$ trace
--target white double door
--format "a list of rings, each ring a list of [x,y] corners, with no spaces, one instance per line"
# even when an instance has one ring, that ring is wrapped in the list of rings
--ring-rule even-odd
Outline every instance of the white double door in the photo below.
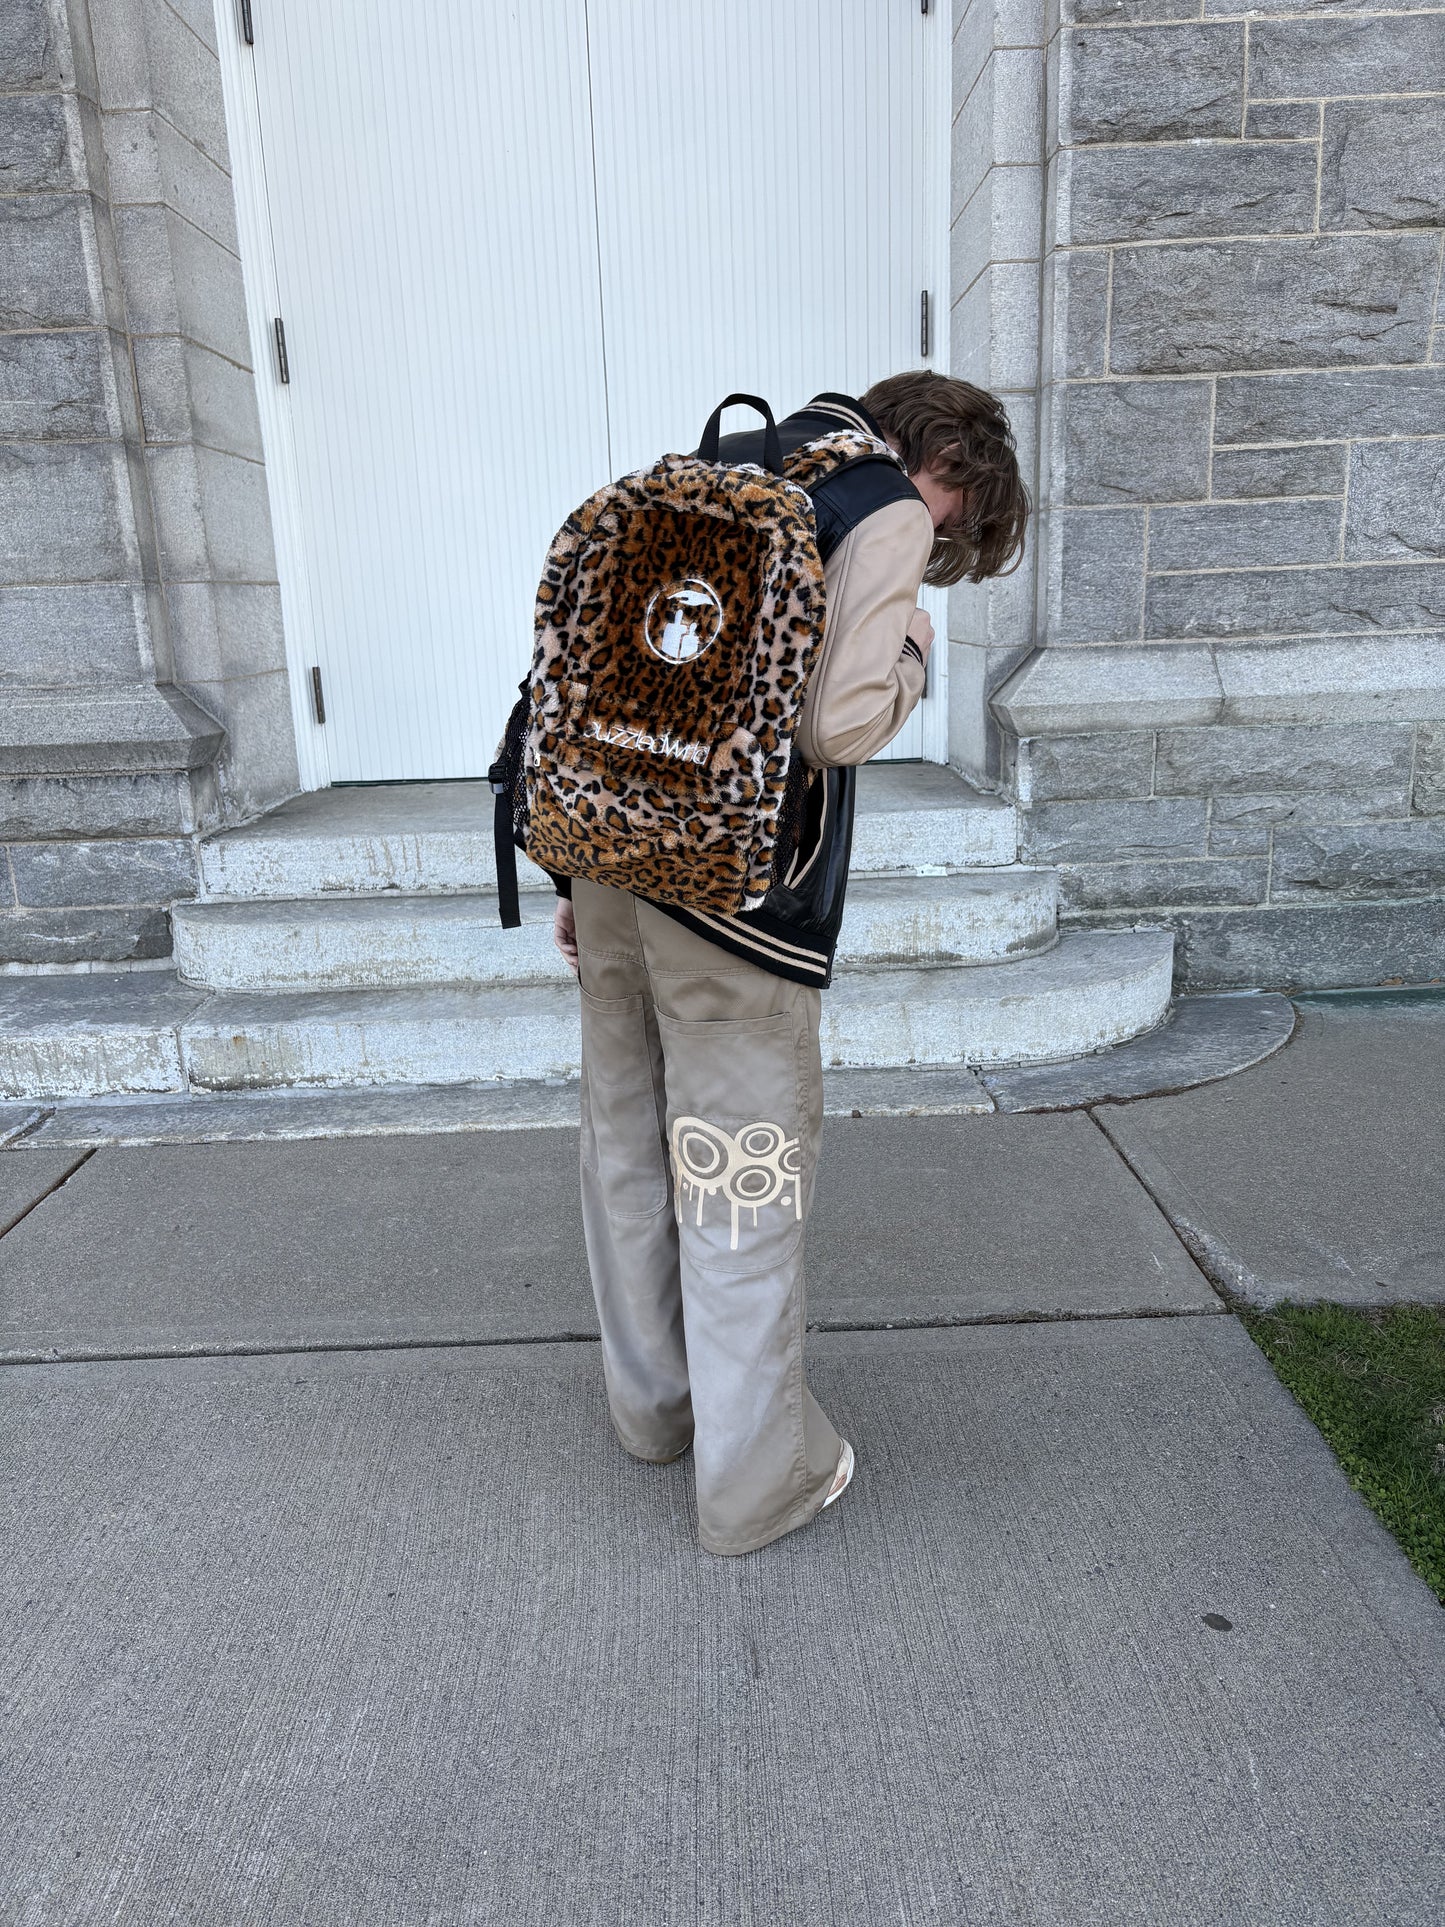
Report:
[[[530,654],[534,588],[549,539],[571,508],[613,475],[695,442],[714,403],[732,389],[768,396],[780,416],[823,387],[851,391],[924,359],[919,310],[927,289],[941,350],[944,150],[933,106],[949,10],[911,0],[524,0],[255,0],[250,108],[271,259],[248,273],[254,336],[273,354],[268,295],[282,317],[290,379],[264,407],[272,501],[290,534],[281,554],[290,661],[308,689],[318,666],[326,715],[303,759],[320,782],[472,777],[484,772]],[[943,755],[940,690],[890,753]]]

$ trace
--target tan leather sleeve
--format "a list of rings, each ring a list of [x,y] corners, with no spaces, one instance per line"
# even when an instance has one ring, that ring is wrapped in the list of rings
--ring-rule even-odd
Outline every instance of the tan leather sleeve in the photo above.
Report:
[[[892,503],[864,518],[848,535],[825,564],[827,604],[824,639],[805,702],[796,741],[804,760],[817,767],[864,763],[897,735],[923,693],[926,669],[911,653],[901,653],[932,547],[933,529],[928,510],[918,501]]]

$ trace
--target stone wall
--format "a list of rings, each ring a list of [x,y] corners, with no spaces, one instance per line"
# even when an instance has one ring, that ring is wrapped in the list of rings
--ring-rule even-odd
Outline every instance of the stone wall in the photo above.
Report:
[[[1010,30],[1019,46],[990,60],[1041,61],[1045,76],[1037,355],[1030,389],[1021,241],[993,230],[994,328],[984,372],[1016,398],[1023,441],[1040,420],[1040,513],[1029,599],[1020,583],[955,596],[954,651],[982,649],[1000,737],[971,760],[1026,805],[1027,856],[1061,866],[1066,921],[1173,923],[1187,983],[1337,983],[1445,976],[1445,333],[1437,310],[1445,200],[1445,12],[1316,11],[1266,0],[1248,16],[1231,0],[1067,0],[1066,18],[1035,24],[1047,54],[1023,47],[1031,26],[1002,28],[1010,0],[988,0],[994,41]],[[956,369],[984,354],[966,291]],[[956,47],[983,39],[975,0],[959,21]],[[1036,171],[998,143],[989,174]],[[1043,647],[999,689],[998,676],[1026,641]]]
[[[0,14],[0,846],[0,960],[29,965],[143,961],[169,953],[168,902],[193,890],[195,832],[254,812],[297,788],[294,751],[210,0],[8,0]]]
[[[1045,109],[1048,44],[1044,0],[955,0],[952,68],[953,95],[950,372],[1003,396],[1014,429],[1021,465],[1035,495],[1039,484],[1040,341],[1046,186]],[[948,689],[950,762],[976,783],[995,788],[1003,779],[1000,734],[988,711],[988,694],[1032,652],[1038,628],[1037,582],[1030,564],[999,582],[955,587],[950,596]]]

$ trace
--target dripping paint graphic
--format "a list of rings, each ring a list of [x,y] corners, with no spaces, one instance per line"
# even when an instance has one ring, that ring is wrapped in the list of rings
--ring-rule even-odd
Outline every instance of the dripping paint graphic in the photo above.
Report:
[[[798,1138],[788,1138],[780,1126],[763,1120],[743,1127],[735,1134],[695,1116],[678,1116],[672,1126],[671,1145],[677,1178],[676,1213],[681,1223],[684,1192],[696,1199],[696,1223],[701,1226],[707,1199],[721,1194],[731,1211],[731,1249],[738,1249],[741,1211],[751,1210],[756,1228],[758,1211],[776,1203],[792,1207],[796,1218],[801,1219],[802,1156]]]

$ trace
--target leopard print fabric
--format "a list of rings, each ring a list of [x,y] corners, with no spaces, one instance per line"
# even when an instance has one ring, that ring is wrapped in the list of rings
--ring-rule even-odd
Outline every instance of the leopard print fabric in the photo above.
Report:
[[[570,517],[551,545],[538,593],[529,726],[524,757],[528,856],[550,872],[630,889],[651,900],[727,915],[758,907],[771,880],[793,739],[824,628],[825,593],[808,490],[849,461],[891,453],[870,437],[847,430],[805,445],[786,460],[783,480],[751,465],[728,468],[674,453],[603,488]]]

